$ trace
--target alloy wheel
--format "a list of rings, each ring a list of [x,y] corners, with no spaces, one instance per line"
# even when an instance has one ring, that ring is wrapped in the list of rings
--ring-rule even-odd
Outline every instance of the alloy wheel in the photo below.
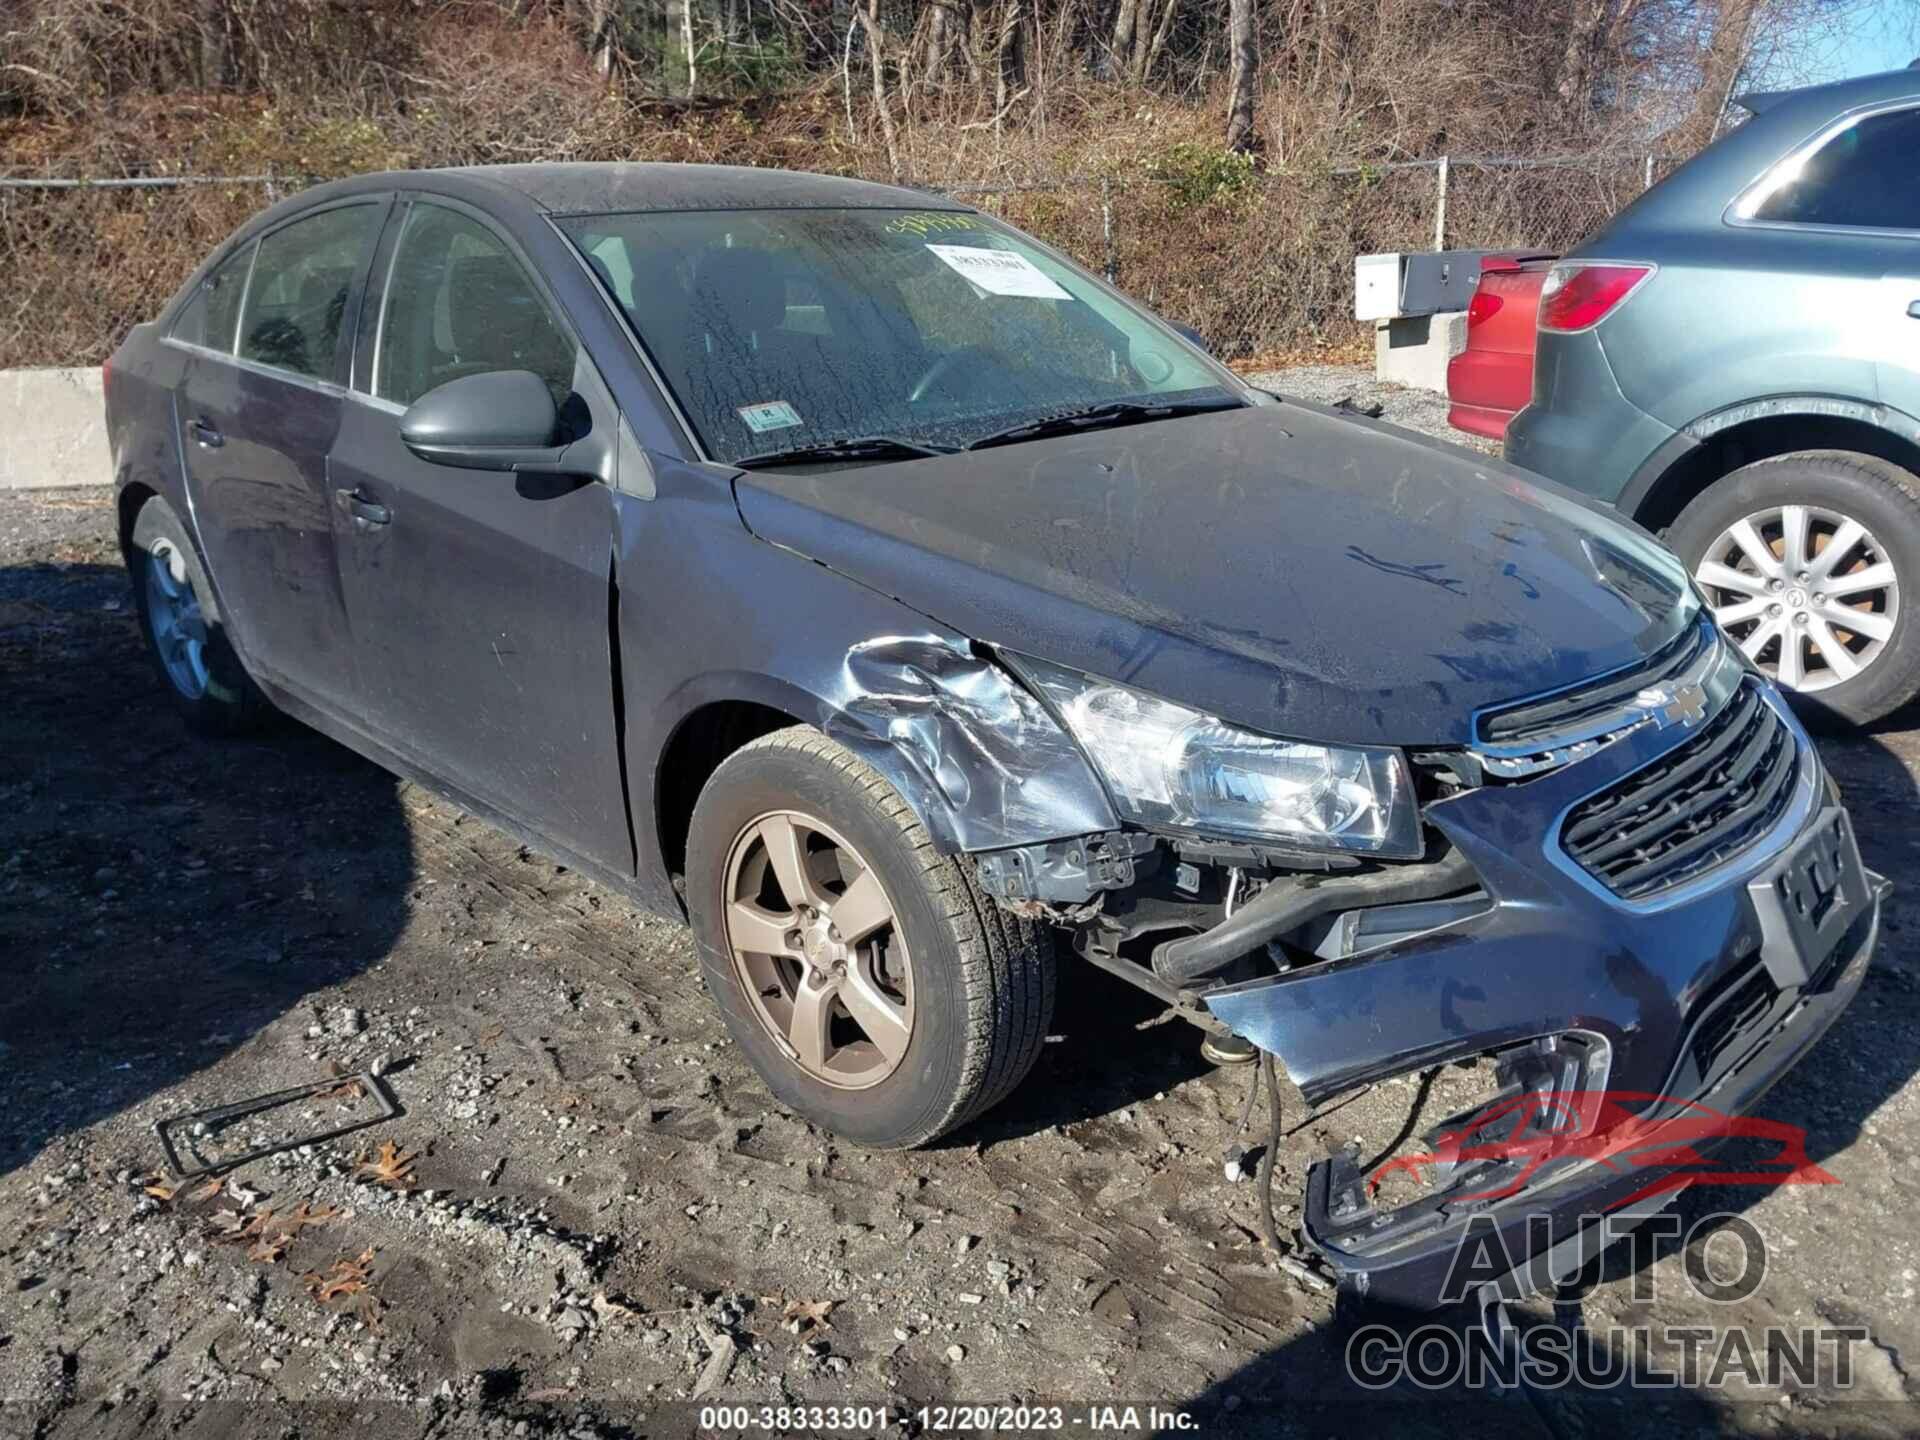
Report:
[[[788,809],[763,815],[746,826],[733,842],[723,874],[722,913],[733,967],[755,1016],[790,1059],[812,1077],[839,1089],[865,1089],[891,1076],[905,1055],[914,1025],[912,965],[893,907],[879,876],[844,838],[817,818]]]
[[[146,554],[145,576],[148,623],[160,658],[171,682],[188,699],[197,700],[206,694],[208,683],[207,655],[208,629],[184,561],[170,541],[156,540]]]
[[[1862,523],[1830,508],[1783,504],[1751,514],[1731,525],[1707,548],[1694,573],[1719,623],[1746,655],[1783,686],[1813,693],[1852,680],[1880,658],[1892,637],[1898,616],[1899,580],[1887,550]]]

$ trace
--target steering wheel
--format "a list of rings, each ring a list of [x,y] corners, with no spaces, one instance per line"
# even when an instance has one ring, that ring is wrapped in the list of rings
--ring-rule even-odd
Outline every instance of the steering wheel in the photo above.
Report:
[[[964,359],[976,359],[984,353],[982,346],[970,345],[952,351],[936,360],[921,373],[909,391],[908,404],[919,404],[933,386]]]

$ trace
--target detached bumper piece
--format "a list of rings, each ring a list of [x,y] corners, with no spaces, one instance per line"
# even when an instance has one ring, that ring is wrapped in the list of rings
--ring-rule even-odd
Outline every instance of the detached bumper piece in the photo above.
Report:
[[[1336,1155],[1311,1171],[1303,1228],[1349,1289],[1419,1309],[1447,1302],[1445,1280],[1467,1229],[1497,1228],[1508,1256],[1538,1285],[1583,1262],[1593,1249],[1594,1217],[1656,1209],[1688,1182],[1716,1178],[1708,1156],[1729,1137],[1758,1136],[1797,1152],[1800,1132],[1743,1116],[1829,1027],[1858,990],[1877,940],[1884,882],[1863,868],[1845,812],[1832,799],[1812,745],[1776,693],[1748,681],[1700,725],[1637,728],[1578,761],[1514,784],[1484,786],[1429,805],[1426,817],[1474,872],[1485,900],[1441,914],[1433,928],[1366,939],[1366,925],[1347,926],[1356,942],[1324,960],[1206,993],[1204,1007],[1230,1029],[1280,1058],[1310,1105],[1389,1077],[1492,1056],[1496,1095],[1430,1134],[1417,1197],[1393,1207],[1355,1154]],[[1611,817],[1606,837],[1582,828],[1600,807]],[[1533,1121],[1525,1132],[1485,1126],[1499,1116]],[[1542,1135],[1543,1116],[1565,1133]]]
[[[1502,1059],[1508,1083],[1493,1103],[1444,1122],[1427,1135],[1431,1156],[1464,1155],[1436,1179],[1435,1193],[1396,1209],[1377,1209],[1354,1155],[1343,1151],[1309,1171],[1303,1229],[1344,1285],[1358,1294],[1410,1309],[1427,1309],[1459,1297],[1448,1292],[1449,1277],[1459,1274],[1461,1239],[1498,1237],[1490,1252],[1514,1261],[1521,1292],[1544,1289],[1569,1279],[1586,1261],[1696,1180],[1714,1182],[1713,1154],[1727,1146],[1767,1145],[1778,1167],[1806,1162],[1797,1131],[1741,1119],[1820,1037],[1856,994],[1878,937],[1878,894],[1873,909],[1856,920],[1848,941],[1820,978],[1825,988],[1781,992],[1757,957],[1731,986],[1704,998],[1676,1069],[1676,1082],[1699,1084],[1699,1094],[1638,1095],[1590,1085],[1590,1038],[1559,1036]],[[1471,1146],[1449,1145],[1448,1140],[1492,1112],[1512,1128],[1561,1124],[1557,1143],[1535,1147],[1520,1136],[1491,1134]],[[1599,1113],[1637,1103],[1646,1107],[1634,1116]],[[1585,1134],[1576,1127],[1582,1122],[1601,1126]]]

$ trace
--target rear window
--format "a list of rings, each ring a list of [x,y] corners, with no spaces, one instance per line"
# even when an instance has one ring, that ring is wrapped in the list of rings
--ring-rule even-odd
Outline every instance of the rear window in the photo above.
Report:
[[[1883,229],[1920,230],[1920,109],[1905,109],[1866,117],[1830,139],[1791,176],[1778,184],[1755,205],[1748,217],[1755,221]]]
[[[295,221],[262,238],[247,293],[241,331],[240,357],[305,376],[329,379],[333,372],[348,296],[383,211],[374,204],[359,204],[324,211]]]
[[[179,314],[170,333],[174,339],[224,353],[232,353],[239,311],[255,247],[250,242],[207,275]]]

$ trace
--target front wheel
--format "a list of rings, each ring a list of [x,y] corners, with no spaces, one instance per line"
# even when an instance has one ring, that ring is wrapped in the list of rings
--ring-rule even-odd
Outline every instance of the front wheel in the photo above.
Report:
[[[1793,695],[1808,718],[1862,724],[1883,718],[1920,693],[1920,636],[1909,614],[1920,570],[1920,479],[1892,463],[1852,452],[1807,451],[1764,460],[1734,471],[1687,505],[1665,539],[1688,565],[1723,629],[1751,660]]]
[[[816,729],[795,726],[748,744],[720,765],[697,802],[688,841],[687,896],[706,984],[735,1041],[781,1102],[807,1119],[859,1143],[884,1149],[918,1146],[966,1122],[1002,1099],[1029,1071],[1042,1046],[1053,1003],[1052,953],[1039,926],[1007,915],[979,890],[964,859],[939,854],[911,808],[879,773]]]

